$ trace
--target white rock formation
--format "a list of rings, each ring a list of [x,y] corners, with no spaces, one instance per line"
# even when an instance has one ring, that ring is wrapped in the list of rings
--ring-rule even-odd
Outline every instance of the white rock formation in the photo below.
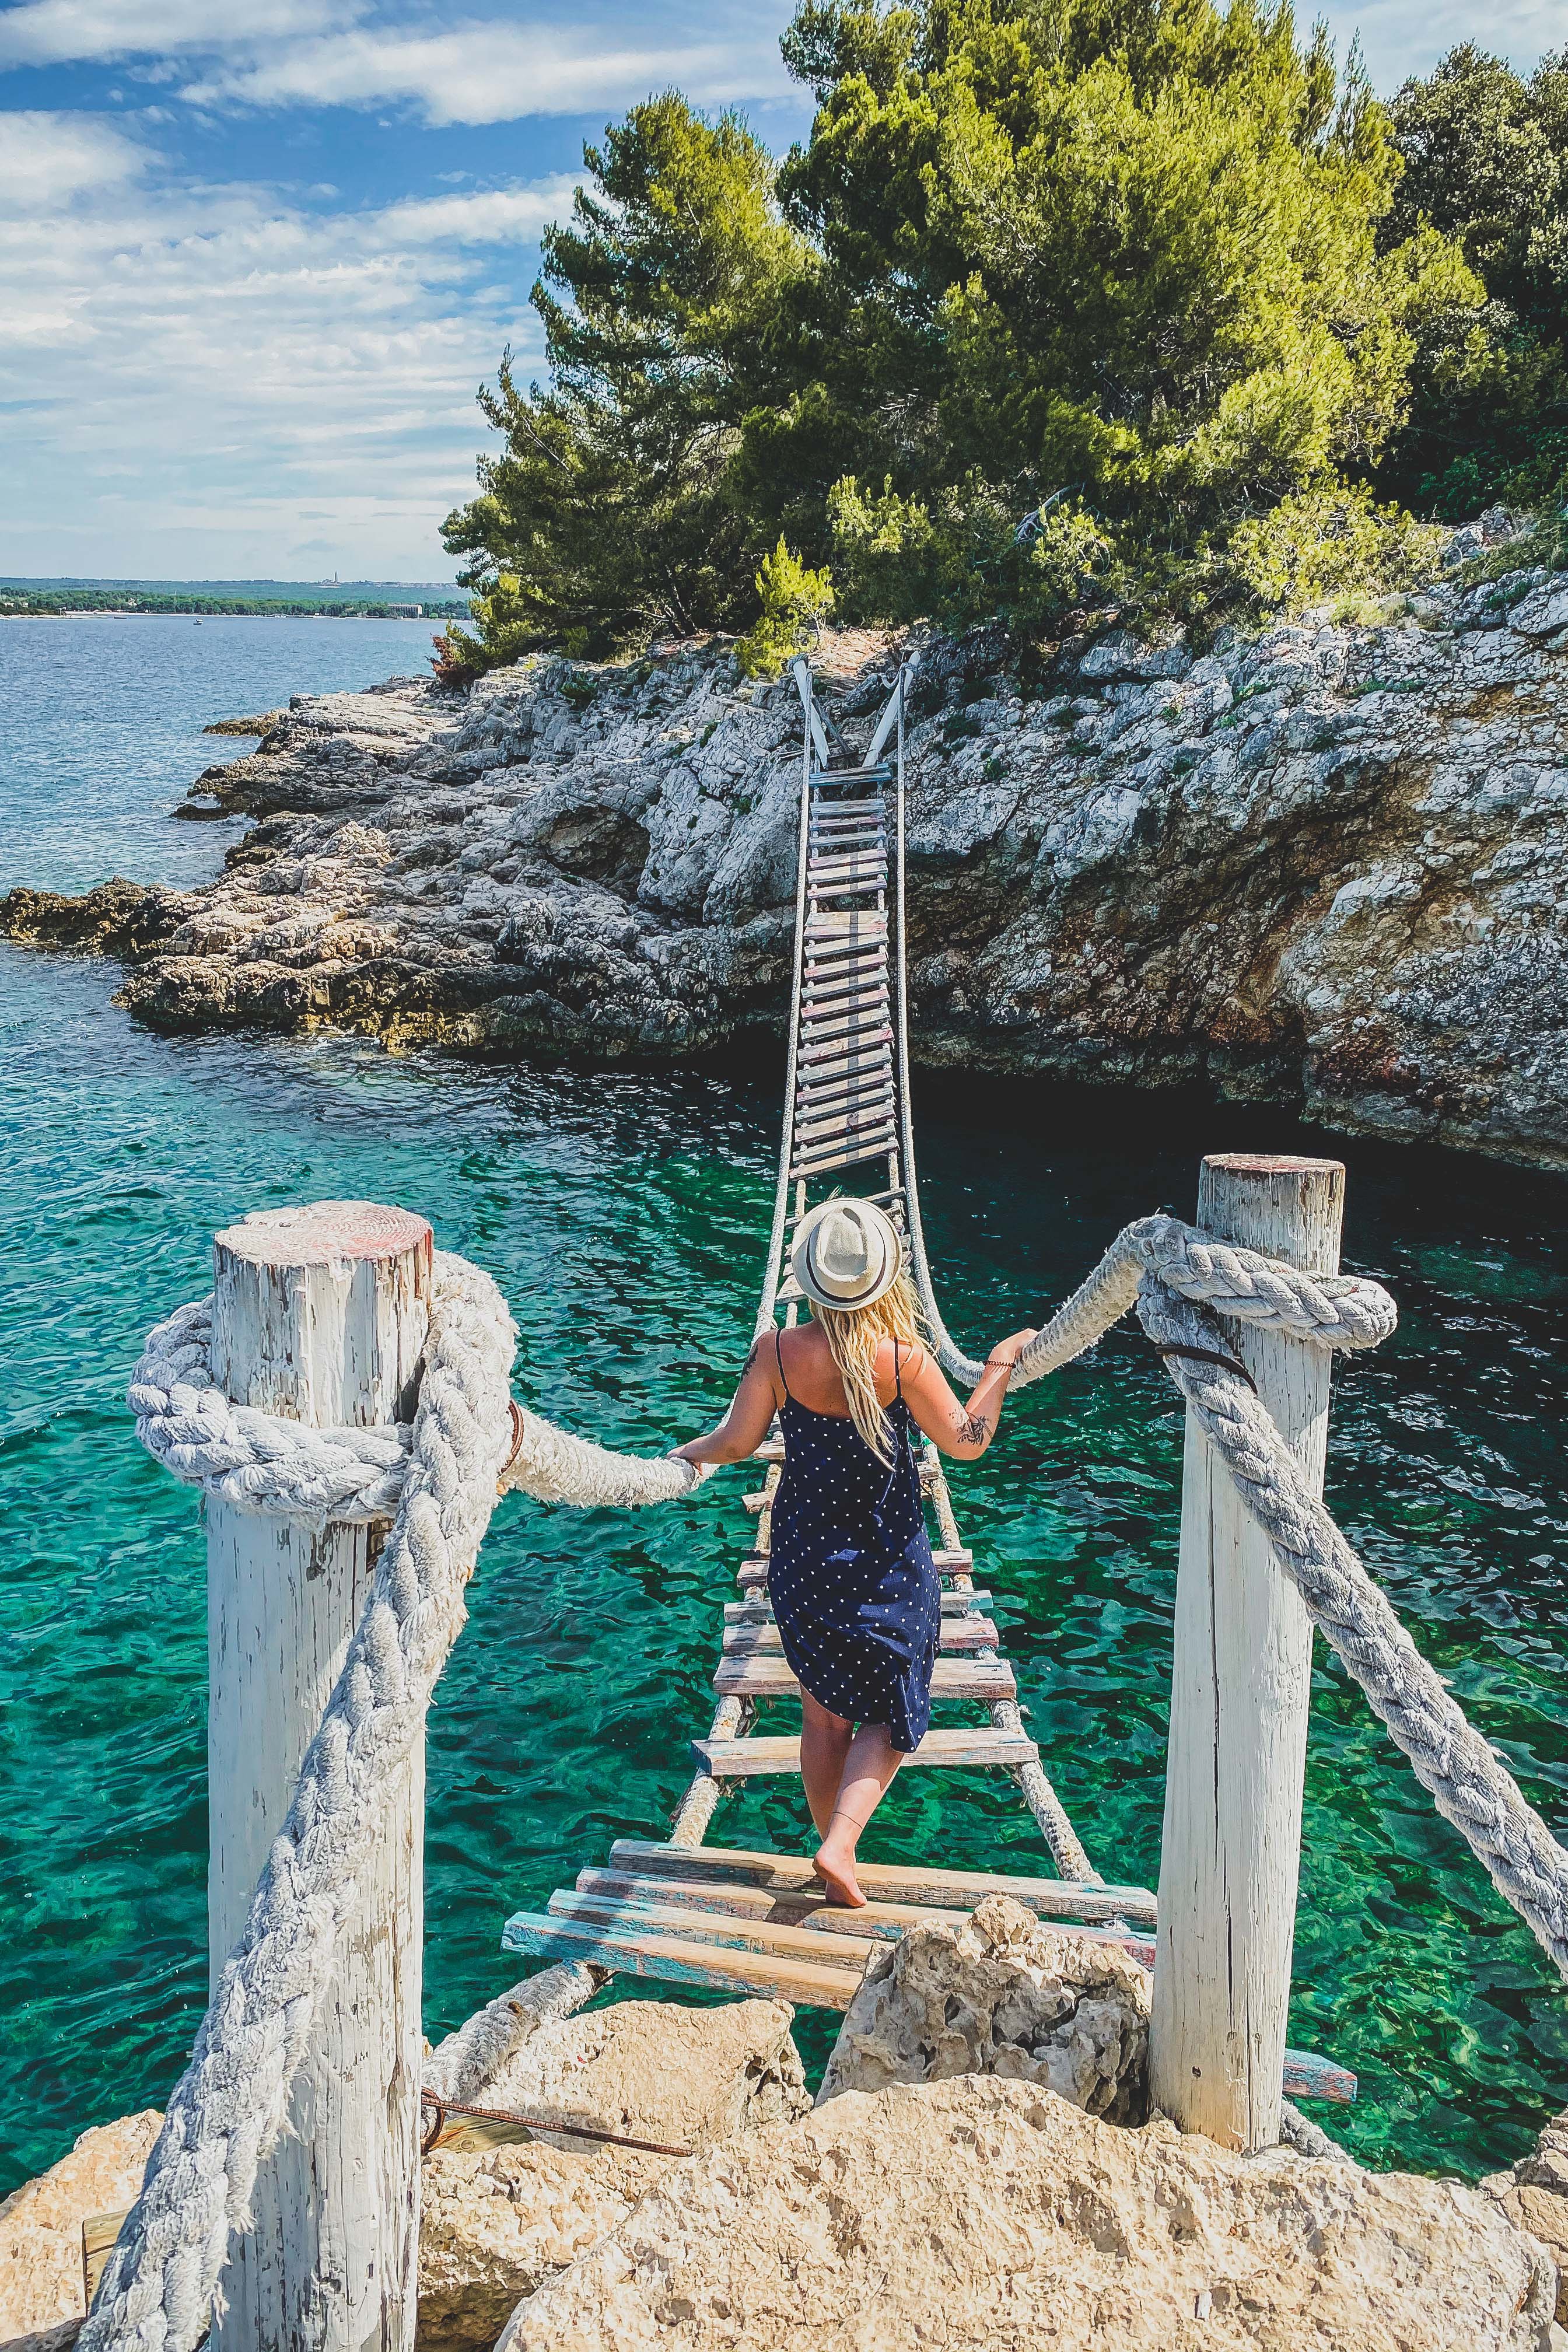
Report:
[[[1551,2263],[1482,2196],[1459,2185],[1289,2156],[1241,2158],[1161,2121],[1136,2131],[1105,2124],[1033,2084],[973,2076],[833,2099],[805,2122],[729,2141],[668,2173],[607,2239],[518,2308],[497,2349],[503,2352],[1546,2352],[1554,2287]]]
[[[469,2102],[688,2147],[704,2147],[736,2132],[793,2118],[810,2108],[800,2060],[790,2033],[793,2012],[785,2003],[752,1999],[699,2008],[639,1999],[543,2024]],[[584,2146],[563,2137],[561,2147]]]
[[[1146,2110],[1150,1981],[1147,1972],[1117,1947],[1043,1924],[1009,1896],[992,1895],[959,1927],[939,1922],[917,1927],[876,1954],[846,2015],[824,2076],[818,2105],[847,2093],[982,2073],[1045,2085],[1088,2112],[1121,2122],[1142,2120]]]
[[[67,2155],[45,2173],[21,2186],[0,2204],[0,2348],[13,2352],[13,2342],[70,2322],[68,2342],[84,2314],[81,2224],[89,2216],[124,2210],[134,2200],[162,2117],[151,2109],[83,2132]]]

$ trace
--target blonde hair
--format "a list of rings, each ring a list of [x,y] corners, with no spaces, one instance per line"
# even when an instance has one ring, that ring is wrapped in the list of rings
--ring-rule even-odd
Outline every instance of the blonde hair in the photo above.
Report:
[[[890,1464],[892,1456],[889,1423],[876,1391],[875,1365],[881,1341],[890,1339],[899,1343],[901,1355],[921,1343],[925,1335],[921,1312],[907,1273],[901,1271],[887,1291],[868,1306],[848,1309],[829,1308],[814,1300],[812,1315],[823,1328],[857,1429],[878,1460]]]

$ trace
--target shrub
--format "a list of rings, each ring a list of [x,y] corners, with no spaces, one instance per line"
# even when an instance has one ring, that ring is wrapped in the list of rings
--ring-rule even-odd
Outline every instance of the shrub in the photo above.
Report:
[[[1281,502],[1269,514],[1240,523],[1231,536],[1228,552],[1234,572],[1262,605],[1292,614],[1331,600],[1387,593],[1408,586],[1436,567],[1447,537],[1440,527],[1421,523],[1394,505],[1378,506],[1366,488],[1331,484]]]
[[[773,554],[764,558],[754,577],[762,609],[758,619],[736,648],[742,674],[751,677],[774,677],[808,644],[834,606],[836,597],[828,571],[809,569],[793,553],[781,535]]]

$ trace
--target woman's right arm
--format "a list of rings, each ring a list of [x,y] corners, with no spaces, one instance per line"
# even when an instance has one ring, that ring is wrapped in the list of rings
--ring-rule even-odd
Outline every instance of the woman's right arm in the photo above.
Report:
[[[1027,1328],[998,1342],[990,1351],[981,1378],[965,1405],[957,1398],[930,1352],[922,1349],[918,1370],[904,1372],[903,1392],[918,1425],[943,1454],[959,1460],[977,1460],[985,1451],[996,1428],[1016,1357],[1037,1334]]]

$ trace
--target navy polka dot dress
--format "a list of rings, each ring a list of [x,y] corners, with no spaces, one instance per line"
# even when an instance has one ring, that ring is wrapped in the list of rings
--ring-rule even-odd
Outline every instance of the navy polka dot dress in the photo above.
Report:
[[[857,1723],[886,1724],[893,1748],[912,1754],[929,1726],[931,1678],[940,1633],[941,1590],[924,1520],[910,1411],[900,1390],[888,1412],[892,1446],[891,1465],[878,1460],[849,1418],[815,1412],[790,1396],[779,1349],[779,1369],[786,1397],[779,1413],[786,1456],[773,1506],[768,1590],[785,1658],[804,1689],[828,1711]]]

